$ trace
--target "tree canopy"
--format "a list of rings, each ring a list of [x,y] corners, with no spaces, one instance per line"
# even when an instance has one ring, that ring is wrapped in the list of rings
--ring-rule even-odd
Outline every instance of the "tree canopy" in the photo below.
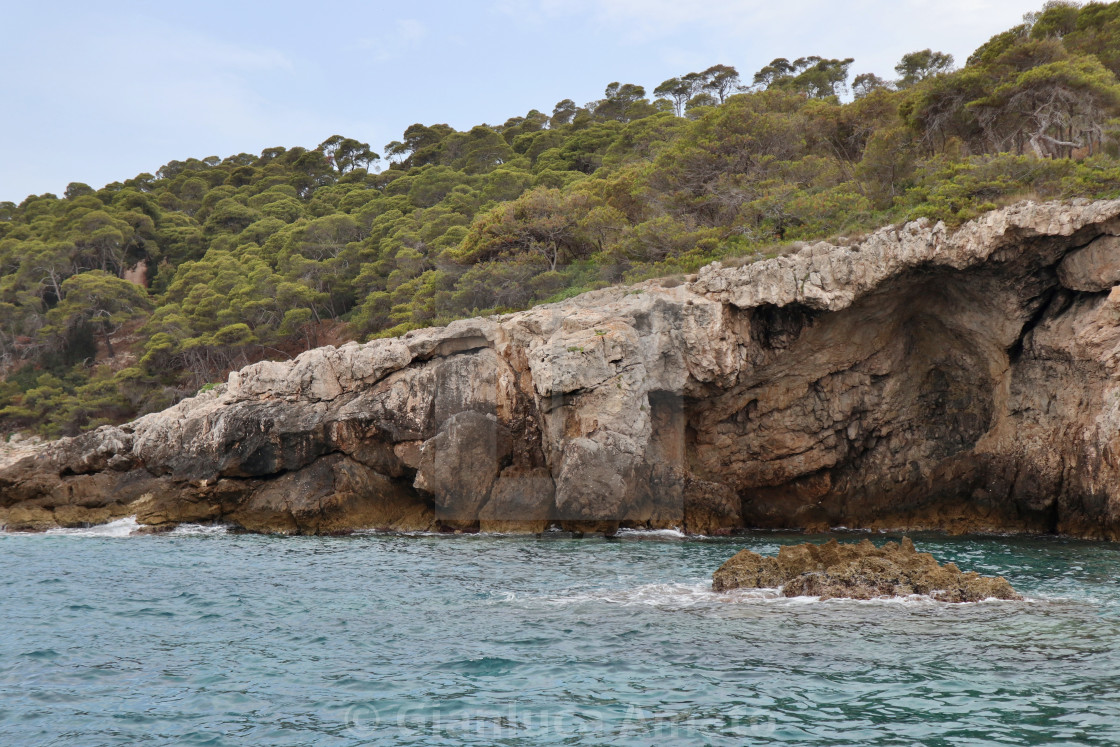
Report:
[[[461,131],[441,123],[411,125],[379,154],[359,138],[333,134],[314,147],[270,147],[257,154],[188,158],[101,188],[72,182],[61,196],[38,194],[0,208],[0,432],[25,429],[56,437],[165,407],[251,361],[292,356],[316,344],[389,335],[470,315],[509,311],[613,283],[692,271],[726,256],[749,262],[786,251],[792,242],[858,232],[922,215],[954,224],[1018,197],[1117,196],[1120,186],[1116,124],[1120,113],[1120,4],[1049,2],[1019,25],[988,40],[957,70],[950,55],[927,48],[903,55],[893,81],[855,70],[852,58],[776,58],[743,83],[737,69],[724,63],[669,78],[649,90],[637,82],[609,82],[600,99],[580,105],[573,100]]]

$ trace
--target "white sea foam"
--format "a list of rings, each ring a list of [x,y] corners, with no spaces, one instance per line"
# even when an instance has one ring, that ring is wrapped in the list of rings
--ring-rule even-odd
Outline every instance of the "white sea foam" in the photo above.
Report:
[[[504,597],[506,601],[537,602],[550,606],[563,606],[588,604],[605,605],[655,607],[667,609],[684,609],[756,601],[780,599],[778,589],[761,589],[741,590],[729,593],[713,592],[710,580],[692,583],[661,583],[647,584],[628,589],[604,589],[573,593],[560,596],[530,599],[516,595]]]
[[[1008,600],[993,598],[988,598],[974,602],[948,602],[936,599],[930,596],[918,594],[890,597],[885,596],[868,599],[856,599],[841,597],[836,597],[824,600],[817,596],[804,596],[786,597],[780,596],[781,589],[771,590],[787,603],[796,604],[802,604],[877,605],[899,606],[906,607],[929,607],[962,608],[979,604],[1030,603],[1041,601],[1033,598],[1025,598],[1021,600]]]
[[[168,534],[171,536],[212,536],[228,534],[230,528],[226,525],[216,524],[199,524],[185,523],[178,526]]]
[[[649,530],[623,528],[618,530],[615,536],[621,538],[639,538],[662,539],[687,539],[688,535],[685,534],[677,528]]]
[[[109,523],[82,528],[56,528],[47,530],[44,534],[49,535],[58,535],[84,537],[128,537],[140,526],[134,516],[120,519]]]
[[[118,538],[129,537],[143,526],[138,523],[135,516],[115,520],[109,523],[79,528],[54,528],[44,531],[43,535],[56,536]],[[229,527],[225,525],[180,524],[166,536],[212,536],[223,535],[229,533]]]
[[[956,608],[978,604],[1001,603],[1007,601],[991,599],[975,603],[951,603],[939,601],[927,596],[885,597],[868,600],[837,598],[822,601],[818,596],[784,597],[780,588],[740,589],[728,592],[714,592],[710,581],[699,581],[692,583],[663,583],[647,584],[628,589],[600,589],[542,598],[533,598],[510,592],[502,592],[500,598],[502,602],[534,604],[538,603],[550,606],[606,605],[652,607],[675,610],[710,607],[719,608],[726,605],[759,604],[798,607],[809,605],[884,605],[917,608],[939,607]]]

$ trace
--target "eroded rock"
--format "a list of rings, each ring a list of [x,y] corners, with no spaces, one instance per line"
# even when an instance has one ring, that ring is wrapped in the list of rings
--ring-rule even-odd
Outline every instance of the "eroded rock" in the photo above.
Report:
[[[1058,266],[1058,276],[1063,286],[1074,291],[1095,292],[1107,291],[1120,282],[1120,236],[1105,235],[1095,239],[1087,246],[1067,254]]]
[[[392,339],[311,350],[290,362],[262,362],[231,374],[226,384],[136,421],[48,444],[15,460],[0,460],[0,527],[38,529],[134,515],[143,525],[221,521],[257,531],[316,533],[368,528],[534,531],[556,524],[571,532],[622,526],[723,534],[740,527],[982,530],[1052,532],[1120,540],[1120,291],[1097,291],[1112,280],[1107,261],[1094,259],[1120,230],[1120,201],[1020,204],[987,214],[953,232],[924,220],[879,230],[858,243],[816,243],[786,256],[738,267],[710,265],[688,280],[609,288],[513,314],[461,321]]]
[[[1003,577],[983,577],[974,572],[963,572],[952,562],[940,566],[930,553],[918,553],[909,537],[899,543],[889,542],[878,548],[866,539],[857,544],[840,544],[834,539],[822,545],[808,543],[795,546],[782,546],[777,557],[765,557],[744,549],[722,565],[713,575],[713,590],[720,591],[748,588],[780,588],[785,597],[814,596],[822,599],[839,598],[867,599],[916,595],[924,595],[944,602],[973,602],[988,599],[1018,600],[1022,598]]]

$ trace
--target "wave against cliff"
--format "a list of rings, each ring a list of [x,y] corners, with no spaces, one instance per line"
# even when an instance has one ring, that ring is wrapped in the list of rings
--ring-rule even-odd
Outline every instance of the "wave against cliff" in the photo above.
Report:
[[[130,423],[59,441],[0,472],[0,523],[13,530],[69,526],[135,515],[142,524],[223,521],[256,531],[326,533],[361,528],[538,531],[552,523],[580,529],[678,526],[689,532],[719,533],[740,527],[847,527],[1058,532],[1089,537],[1120,537],[1120,201],[1015,204],[951,231],[923,220],[884,229],[852,245],[814,244],[790,255],[737,268],[712,265],[687,280],[610,288],[515,314],[467,320],[387,340],[315,349],[288,363],[263,362],[231,374],[227,384]]]

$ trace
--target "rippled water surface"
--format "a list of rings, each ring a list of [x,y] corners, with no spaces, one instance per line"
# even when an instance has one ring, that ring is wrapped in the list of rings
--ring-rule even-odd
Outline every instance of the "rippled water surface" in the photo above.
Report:
[[[468,537],[277,538],[194,531],[154,537],[124,537],[126,522],[94,531],[36,535],[0,535],[0,743],[8,745],[114,745],[801,744],[837,745],[1120,744],[1120,546],[1055,540],[918,536],[918,546],[965,568],[1007,576],[1030,600],[959,605],[925,602],[783,599],[771,593],[716,595],[710,591],[710,572],[741,546],[768,554],[806,537],[769,534],[715,541],[656,535],[619,541]]]

